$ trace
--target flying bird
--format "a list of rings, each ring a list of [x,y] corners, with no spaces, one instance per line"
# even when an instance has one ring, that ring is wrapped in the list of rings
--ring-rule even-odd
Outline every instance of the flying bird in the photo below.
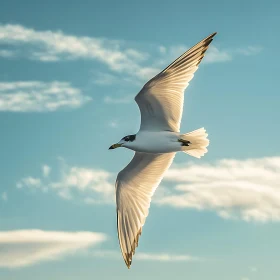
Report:
[[[131,161],[118,175],[116,181],[116,197],[117,225],[118,235],[121,251],[125,262],[128,268],[130,268],[135,250],[138,245],[138,241],[148,213],[152,196],[163,178],[165,172],[170,166],[176,153],[180,151],[197,158],[199,158],[207,152],[207,147],[209,144],[208,135],[205,129],[201,128],[191,132],[182,134],[180,132],[180,126],[182,115],[184,99],[184,91],[193,77],[197,69],[216,33],[213,33],[184,53],[162,71],[146,83],[136,96],[135,100],[139,107],[141,115],[141,123],[140,128],[137,134],[124,136],[118,143],[112,145],[109,149],[114,149],[120,147],[124,147],[136,152]]]

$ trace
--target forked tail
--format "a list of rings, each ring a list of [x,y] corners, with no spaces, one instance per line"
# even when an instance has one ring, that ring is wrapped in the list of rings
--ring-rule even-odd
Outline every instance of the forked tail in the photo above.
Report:
[[[207,135],[205,128],[201,128],[194,131],[185,134],[181,134],[179,139],[177,140],[180,142],[182,147],[181,151],[190,155],[194,157],[199,158],[209,151],[207,149],[208,144],[209,146],[209,140],[207,139],[208,133]]]

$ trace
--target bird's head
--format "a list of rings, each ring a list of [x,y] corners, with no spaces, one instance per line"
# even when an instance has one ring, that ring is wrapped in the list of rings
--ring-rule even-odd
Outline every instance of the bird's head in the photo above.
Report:
[[[133,135],[128,135],[124,137],[117,143],[110,146],[109,149],[114,149],[120,147],[129,147],[130,144],[136,139],[136,135],[135,134]]]

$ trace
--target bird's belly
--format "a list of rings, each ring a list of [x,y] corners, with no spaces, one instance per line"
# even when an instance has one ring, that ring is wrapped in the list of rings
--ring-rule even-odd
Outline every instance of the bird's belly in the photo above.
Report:
[[[181,146],[179,142],[178,141],[178,137],[177,133],[171,132],[146,132],[136,136],[137,140],[139,140],[137,144],[133,149],[133,150],[137,152],[152,153],[165,153],[176,152],[181,150]]]
[[[150,153],[167,153],[180,151],[180,147],[168,145],[169,146],[166,145],[164,146],[145,147],[138,147],[133,150],[137,152]]]

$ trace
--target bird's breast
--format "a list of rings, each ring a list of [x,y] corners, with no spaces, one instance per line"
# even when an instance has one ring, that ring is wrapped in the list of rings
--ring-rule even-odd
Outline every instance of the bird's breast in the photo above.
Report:
[[[136,135],[136,139],[129,148],[137,152],[154,153],[164,153],[175,152],[180,151],[181,147],[179,142],[178,141],[178,133],[166,131],[159,132],[141,131]]]

